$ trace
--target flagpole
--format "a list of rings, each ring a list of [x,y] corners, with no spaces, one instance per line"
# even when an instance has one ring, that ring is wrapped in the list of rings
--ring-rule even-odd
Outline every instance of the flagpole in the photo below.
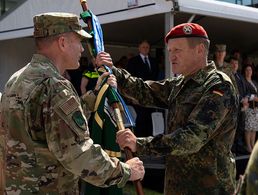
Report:
[[[114,110],[116,122],[118,127],[118,131],[119,130],[125,129],[120,110],[119,105],[118,103],[113,103],[112,106]],[[134,184],[136,189],[137,195],[144,195],[143,189],[141,184],[140,180],[133,181]],[[131,150],[129,149],[131,148],[125,147],[124,150],[126,157],[127,161],[128,160],[133,158],[133,154]]]
[[[120,130],[125,129],[120,109],[119,104],[118,102],[113,102],[111,106],[114,110],[116,122],[119,131]],[[141,184],[140,180],[133,181],[134,184],[136,189],[137,195],[144,195],[143,189]],[[134,157],[132,152],[129,147],[125,147],[124,150],[126,158],[126,160],[132,159]],[[87,0],[80,0],[80,1],[83,11],[88,11],[89,9],[87,4]],[[87,24],[90,31],[92,31],[92,25],[90,20],[87,20]],[[94,52],[90,51],[91,55],[93,55],[93,53]],[[90,50],[93,48],[89,48]]]

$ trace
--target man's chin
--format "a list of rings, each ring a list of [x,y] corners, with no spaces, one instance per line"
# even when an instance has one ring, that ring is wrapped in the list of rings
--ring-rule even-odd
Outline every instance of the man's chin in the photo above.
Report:
[[[173,74],[181,74],[180,71],[174,70],[172,69]]]
[[[73,65],[69,67],[69,70],[75,70],[79,68],[80,66],[79,61],[78,63]]]

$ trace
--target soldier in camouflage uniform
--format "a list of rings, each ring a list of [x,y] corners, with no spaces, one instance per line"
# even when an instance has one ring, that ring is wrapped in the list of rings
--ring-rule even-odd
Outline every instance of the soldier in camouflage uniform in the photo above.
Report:
[[[234,86],[237,91],[238,95],[239,93],[236,80],[233,73],[232,67],[229,63],[225,62],[226,52],[226,45],[224,44],[215,44],[215,52],[214,56],[215,58],[214,60],[217,70],[221,71],[227,74],[230,78]]]
[[[222,70],[224,68],[231,68],[229,64],[230,63],[228,63],[224,61],[226,56],[226,45],[224,44],[215,44],[215,48],[214,59],[215,64],[218,70]]]
[[[34,16],[34,35],[37,49],[37,53],[33,55],[31,62],[11,76],[5,87],[2,99],[3,123],[6,135],[6,183],[5,194],[60,194],[71,195],[78,194],[78,181],[79,177],[88,182],[94,185],[104,187],[116,184],[121,187],[129,180],[142,179],[144,172],[143,163],[137,158],[133,158],[125,163],[121,162],[116,158],[110,158],[99,145],[95,145],[89,135],[89,131],[85,115],[82,109],[82,104],[87,103],[90,97],[95,95],[90,92],[83,97],[83,103],[70,82],[61,76],[66,69],[75,69],[79,67],[79,60],[84,49],[83,48],[81,42],[83,38],[88,38],[92,37],[83,30],[76,15],[65,13],[46,13]],[[109,64],[110,59],[101,60],[101,64]]]
[[[247,168],[246,168],[244,176],[241,179],[240,177],[239,185],[240,187],[243,180],[242,188],[241,186],[241,192],[238,194],[244,195],[256,195],[258,192],[258,142],[256,142],[256,143],[251,154],[250,158],[248,162]],[[237,195],[239,191],[239,189],[237,189],[236,193]]]
[[[208,194],[233,194],[235,185],[235,160],[230,150],[233,142],[235,133],[238,108],[238,101],[236,92],[229,77],[216,69],[214,62],[208,62],[207,60],[209,45],[209,40],[206,32],[200,25],[192,23],[185,23],[174,27],[167,35],[166,39],[169,55],[169,59],[172,65],[173,72],[182,75],[175,78],[170,78],[163,81],[144,81],[140,78],[132,77],[127,71],[113,67],[113,73],[117,78],[118,88],[124,96],[131,99],[136,103],[146,106],[159,107],[168,109],[167,125],[167,133],[153,137],[141,138],[136,138],[132,132],[128,130],[120,130],[117,134],[117,141],[121,148],[130,147],[132,151],[136,151],[138,155],[162,155],[166,157],[165,183],[164,194],[171,195],[193,194],[197,195]]]

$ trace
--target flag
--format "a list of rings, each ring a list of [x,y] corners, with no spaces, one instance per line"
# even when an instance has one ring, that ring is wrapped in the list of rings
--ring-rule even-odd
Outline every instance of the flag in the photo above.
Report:
[[[98,93],[97,98],[95,105],[93,118],[91,126],[91,131],[90,135],[93,140],[95,144],[100,144],[101,146],[106,152],[110,157],[114,157],[121,158],[121,153],[120,148],[116,142],[117,125],[115,120],[114,111],[111,106],[114,103],[119,103],[121,108],[121,112],[123,120],[126,124],[125,123],[125,127],[133,127],[135,124],[129,112],[127,107],[122,98],[117,91],[117,90],[110,86],[106,82],[105,78],[102,83]],[[94,37],[88,41],[88,45],[90,49],[93,56],[96,56],[99,52],[104,51],[103,33],[98,19],[91,11],[87,11],[80,14],[82,18],[86,23],[90,18],[92,27],[92,32],[88,32]],[[117,188],[117,185],[106,188],[100,188],[87,183],[83,183],[85,194],[90,195],[122,195],[123,193],[121,188]],[[107,71],[111,73],[113,72],[109,67],[105,66],[99,68],[98,71],[100,75]]]

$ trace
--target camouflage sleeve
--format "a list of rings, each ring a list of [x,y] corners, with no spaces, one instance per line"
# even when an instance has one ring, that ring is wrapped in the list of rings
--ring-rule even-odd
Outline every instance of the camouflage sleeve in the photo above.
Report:
[[[241,189],[241,193],[239,193],[243,195],[248,194],[246,195],[253,194],[257,194],[258,190],[258,153],[258,143],[257,141],[250,157],[244,176],[244,180]]]
[[[49,112],[46,116],[45,126],[46,124],[46,136],[49,149],[64,167],[75,175],[79,176],[86,181],[94,185],[106,187],[117,183],[120,188],[127,182],[130,176],[130,170],[127,164],[121,162],[116,158],[111,158],[102,150],[101,146],[93,143],[92,138],[90,140],[87,122],[83,113],[80,101],[73,91],[68,89],[62,89],[59,93],[52,95],[50,106],[44,108],[45,112]]]
[[[212,139],[221,125],[223,120],[233,113],[231,111],[233,106],[236,106],[236,97],[234,97],[232,91],[232,87],[228,84],[224,83],[224,84],[217,85],[205,92],[189,116],[185,125],[173,131],[171,129],[172,134],[160,135],[148,140],[144,139],[138,139],[137,151],[140,153],[152,153],[165,154],[169,153],[172,155],[182,155],[195,153],[199,151],[208,141]]]
[[[171,92],[172,80],[167,79],[163,81],[144,81],[140,78],[134,77],[130,75],[130,73],[123,69],[119,69],[114,67],[113,69],[113,73],[116,77],[117,78],[118,88],[121,93],[129,102],[133,102],[135,104],[141,104],[139,105],[154,107],[167,108],[168,100],[168,98]]]

